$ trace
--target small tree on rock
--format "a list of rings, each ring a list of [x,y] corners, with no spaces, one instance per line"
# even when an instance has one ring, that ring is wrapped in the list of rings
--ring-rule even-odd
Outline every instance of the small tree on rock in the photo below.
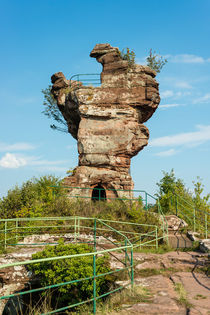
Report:
[[[149,56],[146,58],[147,62],[147,66],[148,66],[152,69],[156,71],[158,73],[160,72],[163,67],[167,62],[167,59],[165,59],[161,56],[157,54],[156,54],[155,50],[153,53],[152,49],[150,49]]]

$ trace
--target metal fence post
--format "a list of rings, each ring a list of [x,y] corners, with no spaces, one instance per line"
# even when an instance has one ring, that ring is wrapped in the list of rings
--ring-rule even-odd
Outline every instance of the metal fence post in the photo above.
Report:
[[[74,224],[74,240],[76,243],[77,235],[77,229],[76,231],[77,227],[77,217],[75,217]]]
[[[145,192],[145,198],[146,210],[148,210],[148,203],[147,192]]]
[[[78,218],[78,231],[77,235],[80,236],[80,218]]]
[[[195,233],[196,227],[196,213],[194,212],[196,212],[194,207],[193,210],[193,230]]]
[[[15,232],[16,230],[15,234],[16,244],[18,241],[18,219],[16,219],[16,228]]]
[[[208,236],[207,223],[207,215],[205,212],[205,237],[207,240]]]
[[[156,244],[156,249],[158,249],[158,239],[157,241],[158,238],[157,227],[156,225],[155,230]]]
[[[133,290],[134,282],[134,275],[133,260],[133,245],[131,248],[131,263],[130,261],[131,267],[131,287]]]
[[[127,266],[127,247],[125,249],[125,266]],[[127,240],[126,238],[125,241],[125,246],[127,246]]]
[[[160,211],[160,201],[158,197],[158,214],[160,215],[161,214]]]
[[[5,221],[4,229],[5,231],[4,232],[5,238],[4,242],[5,240],[4,245],[5,249],[6,249],[7,243],[7,221]]]
[[[77,75],[77,83],[79,89],[79,75]]]
[[[94,276],[93,281],[93,314],[96,314],[96,255],[94,252],[93,258],[93,278]],[[96,219],[94,219],[94,251],[95,253],[96,251]]]

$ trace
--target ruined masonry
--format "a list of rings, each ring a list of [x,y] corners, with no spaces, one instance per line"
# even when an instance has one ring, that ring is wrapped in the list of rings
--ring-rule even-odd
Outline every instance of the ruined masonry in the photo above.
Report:
[[[123,59],[118,48],[110,46],[109,44],[97,44],[91,52],[90,57],[96,58],[97,61],[102,64],[103,70],[101,74],[101,85],[97,87],[87,86],[78,81],[67,80],[62,72],[55,73],[51,78],[53,84],[52,88],[52,92],[57,102],[58,107],[67,123],[69,133],[78,141],[79,165],[72,174],[64,179],[64,185],[73,187],[92,188],[79,190],[73,188],[69,189],[69,196],[80,195],[84,197],[92,197],[95,192],[97,196],[96,187],[104,189],[104,198],[127,197],[132,199],[132,190],[134,186],[130,173],[130,160],[134,156],[148,144],[149,131],[143,123],[147,121],[153,114],[157,108],[160,101],[158,84],[154,78],[157,73],[147,66],[133,65],[127,60]],[[120,189],[129,191],[115,191]]]

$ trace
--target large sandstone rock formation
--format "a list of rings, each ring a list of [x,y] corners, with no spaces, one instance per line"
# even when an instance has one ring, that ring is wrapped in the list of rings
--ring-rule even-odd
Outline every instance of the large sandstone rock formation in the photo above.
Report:
[[[119,197],[132,197],[133,182],[130,173],[130,159],[134,156],[148,144],[149,132],[147,128],[143,123],[147,121],[155,111],[160,101],[158,88],[158,84],[155,79],[156,72],[147,66],[133,65],[127,60],[123,60],[118,48],[112,47],[108,44],[97,44],[89,55],[95,59],[104,66],[101,75],[101,86],[97,87],[85,86],[80,82],[67,80],[61,72],[54,74],[51,79],[53,84],[52,92],[57,102],[59,108],[68,124],[68,132],[78,141],[79,165],[72,175],[65,178],[63,184],[74,187],[90,188],[79,191],[78,189],[69,189],[69,195],[81,195],[91,197],[93,188],[98,187],[106,189],[106,198]],[[128,190],[127,192],[116,190]]]

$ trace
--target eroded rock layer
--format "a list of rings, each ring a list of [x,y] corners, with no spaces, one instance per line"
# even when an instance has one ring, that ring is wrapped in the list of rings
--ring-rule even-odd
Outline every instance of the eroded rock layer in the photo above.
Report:
[[[54,74],[51,79],[53,84],[52,92],[57,101],[58,106],[68,124],[68,132],[78,141],[79,165],[71,176],[64,178],[64,184],[72,187],[91,188],[86,190],[76,191],[73,189],[68,190],[70,195],[78,194],[91,197],[92,189],[98,185],[106,189],[114,189],[111,191],[107,191],[107,198],[114,196],[122,196],[132,197],[131,192],[121,192],[115,190],[133,190],[133,183],[130,174],[130,159],[134,156],[146,146],[148,142],[149,134],[147,127],[143,125],[152,115],[156,109],[160,101],[158,88],[158,84],[154,78],[156,74],[150,67],[133,64],[127,60],[123,60],[118,48],[112,47],[108,44],[97,44],[89,55],[102,64],[103,70],[101,74],[101,87],[84,86],[80,81],[67,80],[61,72]]]

